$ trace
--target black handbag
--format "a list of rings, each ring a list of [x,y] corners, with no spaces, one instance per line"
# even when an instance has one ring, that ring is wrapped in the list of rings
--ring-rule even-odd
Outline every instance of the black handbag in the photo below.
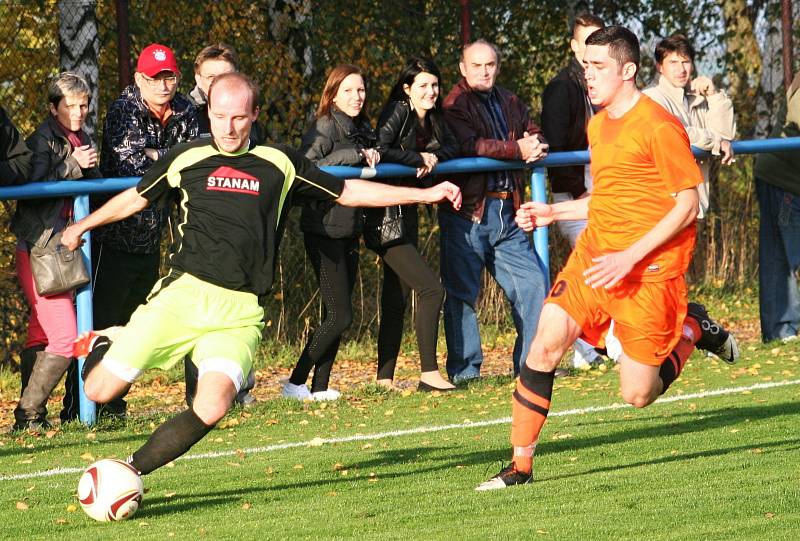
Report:
[[[376,250],[386,249],[405,242],[405,226],[403,221],[402,208],[398,205],[385,207],[382,218],[375,220],[371,220],[368,216],[364,229],[364,236],[365,244],[369,249]]]
[[[51,235],[51,237],[43,248],[35,245],[30,250],[30,265],[37,293],[42,296],[48,296],[66,292],[90,283],[90,277],[85,265],[80,250],[71,251],[61,243],[61,232]]]

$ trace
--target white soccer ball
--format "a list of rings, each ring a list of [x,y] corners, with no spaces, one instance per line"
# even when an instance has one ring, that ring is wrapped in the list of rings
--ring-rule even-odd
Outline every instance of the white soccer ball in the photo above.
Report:
[[[83,472],[78,485],[78,499],[84,511],[92,518],[98,521],[114,521],[127,519],[133,516],[141,505],[143,493],[143,484],[141,478],[135,468],[123,461],[114,459],[103,459],[92,464]]]

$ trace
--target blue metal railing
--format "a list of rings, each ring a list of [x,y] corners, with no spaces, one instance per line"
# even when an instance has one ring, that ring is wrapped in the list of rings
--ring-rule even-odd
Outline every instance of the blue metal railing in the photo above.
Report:
[[[0,187],[0,200],[28,199],[33,198],[75,196],[75,219],[79,220],[86,216],[89,210],[89,199],[88,194],[118,192],[136,185],[139,177],[127,177],[73,181],[36,182],[18,186]],[[434,172],[438,175],[533,168],[531,180],[533,201],[546,202],[545,167],[589,164],[589,151],[571,151],[551,154],[544,159],[531,164],[520,161],[505,161],[474,157],[451,160],[437,165]],[[396,164],[380,164],[375,168],[337,167],[323,167],[324,170],[340,178],[356,178],[373,179],[415,176],[415,168]],[[735,154],[748,154],[768,152],[783,152],[800,150],[800,136],[791,138],[741,141],[732,143]],[[91,284],[78,290],[76,297],[78,333],[93,329],[92,313]],[[547,228],[538,228],[534,233],[535,250],[545,267],[545,277],[549,276],[548,233]],[[80,385],[80,420],[90,426],[96,422],[96,405],[85,397],[82,379]],[[88,232],[82,252],[87,268],[91,268],[91,245]],[[705,151],[692,149],[697,157],[709,155]],[[77,372],[82,373],[84,359],[80,358]]]

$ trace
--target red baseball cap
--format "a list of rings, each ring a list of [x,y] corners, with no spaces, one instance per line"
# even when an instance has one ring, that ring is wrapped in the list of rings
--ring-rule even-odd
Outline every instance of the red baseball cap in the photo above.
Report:
[[[170,71],[176,74],[180,73],[173,51],[168,47],[157,43],[153,43],[144,48],[139,55],[137,65],[137,71],[142,73],[150,77],[154,77],[159,73],[163,71]]]

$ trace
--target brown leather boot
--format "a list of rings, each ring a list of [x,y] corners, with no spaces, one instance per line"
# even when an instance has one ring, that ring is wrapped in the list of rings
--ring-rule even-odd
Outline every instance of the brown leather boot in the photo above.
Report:
[[[36,358],[36,353],[45,350],[45,345],[43,344],[23,349],[20,353],[20,368],[21,386],[20,397],[27,386],[29,380],[32,373]]]
[[[23,430],[31,428],[46,428],[50,426],[47,420],[47,411],[46,406],[50,395],[71,362],[71,358],[42,351],[37,353],[33,369],[27,385],[14,412],[15,419],[14,430]]]

